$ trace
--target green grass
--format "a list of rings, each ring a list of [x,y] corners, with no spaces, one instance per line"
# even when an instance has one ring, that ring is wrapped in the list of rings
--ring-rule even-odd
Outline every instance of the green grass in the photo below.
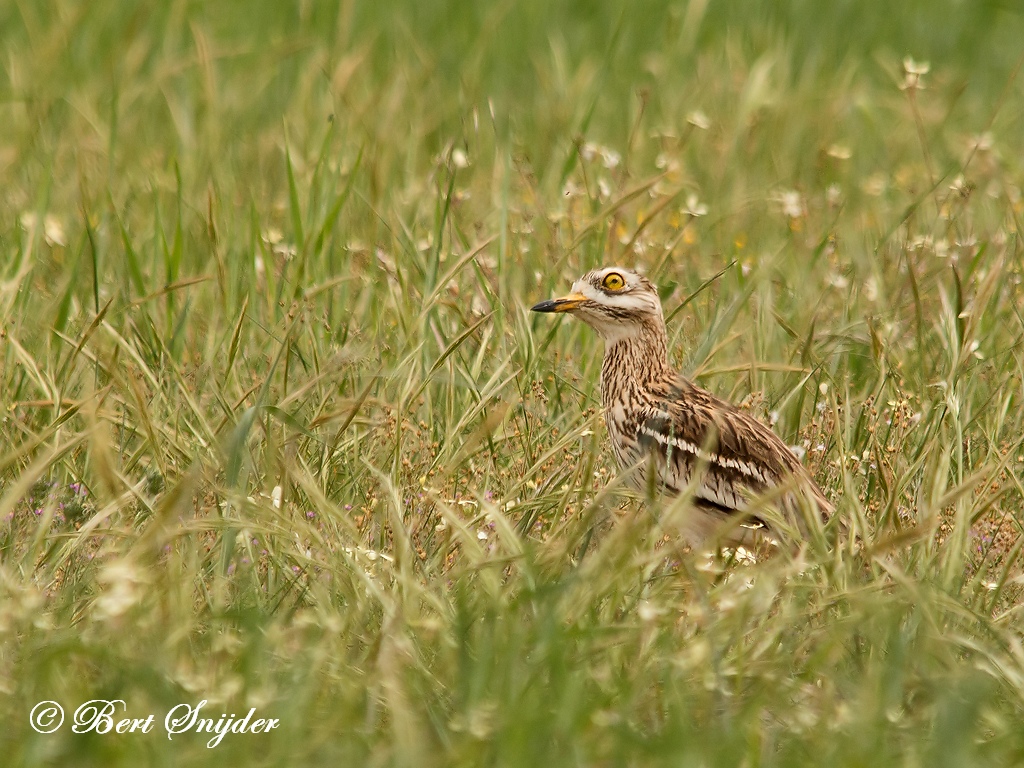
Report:
[[[911,1],[884,11],[867,2],[570,4],[316,3],[17,3],[0,5],[0,712],[5,765],[426,765],[959,766],[1024,762],[1020,536],[1024,513],[1024,293],[1021,39],[1024,17],[1012,2]],[[599,342],[586,327],[527,312],[591,266],[640,265],[662,287],[676,364],[718,394],[742,401],[807,453],[806,461],[863,544],[857,553],[817,543],[749,565],[688,552],[678,537],[679,505],[641,504],[619,492],[598,409]],[[281,719],[270,734],[228,735],[214,750],[195,732],[166,738],[164,713],[206,699],[206,710]],[[156,716],[151,734],[73,734],[70,716],[88,699],[124,699],[129,717]],[[59,701],[69,718],[56,734],[33,732],[28,714],[40,700]],[[905,57],[931,64],[920,89],[903,89]]]

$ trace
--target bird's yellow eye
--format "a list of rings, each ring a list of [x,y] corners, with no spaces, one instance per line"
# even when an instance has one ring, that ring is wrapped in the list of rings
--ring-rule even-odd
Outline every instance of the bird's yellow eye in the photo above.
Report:
[[[618,272],[611,272],[604,277],[602,281],[602,287],[607,290],[612,291],[617,291],[622,290],[625,286],[624,278]]]

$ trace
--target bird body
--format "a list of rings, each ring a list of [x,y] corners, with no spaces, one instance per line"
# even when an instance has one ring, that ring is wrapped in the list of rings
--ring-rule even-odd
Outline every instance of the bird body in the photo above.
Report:
[[[752,416],[694,384],[674,370],[669,363],[667,337],[659,296],[653,284],[641,275],[618,266],[592,271],[576,282],[568,296],[534,305],[534,312],[570,312],[594,327],[606,342],[601,378],[602,404],[613,452],[621,468],[639,468],[633,476],[637,486],[648,484],[652,467],[657,486],[670,495],[680,494],[690,486],[695,514],[691,515],[687,533],[695,544],[713,534],[727,521],[764,526],[750,502],[758,497],[768,497],[786,521],[804,533],[807,512],[829,517],[834,509],[798,459],[773,431]],[[738,544],[749,539],[749,528],[736,524],[726,531],[725,538]]]

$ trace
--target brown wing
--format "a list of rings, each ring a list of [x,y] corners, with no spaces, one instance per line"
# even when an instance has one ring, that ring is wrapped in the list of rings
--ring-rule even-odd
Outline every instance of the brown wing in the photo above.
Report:
[[[696,499],[726,512],[739,510],[749,498],[787,482],[808,494],[826,515],[832,509],[793,453],[769,428],[749,415],[681,377],[677,377],[663,392],[656,392],[647,417],[639,426],[638,437],[640,445],[654,454],[660,480],[668,490],[678,492],[688,484],[695,467],[702,466],[700,482],[695,491]]]

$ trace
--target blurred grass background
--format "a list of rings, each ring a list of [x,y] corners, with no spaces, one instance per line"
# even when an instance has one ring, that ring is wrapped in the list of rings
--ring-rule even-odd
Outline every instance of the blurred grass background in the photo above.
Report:
[[[0,706],[6,764],[503,765],[1011,765],[1024,760],[1019,548],[1024,451],[1021,290],[1021,11],[1014,2],[809,2],[497,3],[71,3],[0,4]],[[681,509],[643,506],[619,495],[596,406],[601,344],[585,327],[528,316],[526,306],[560,292],[585,269],[616,262],[643,268],[662,288],[677,365],[721,395],[743,401],[796,446],[864,543],[863,551],[836,553],[819,544],[752,565],[690,553],[675,536]],[[171,706],[207,699],[207,710],[281,718],[279,731],[228,736],[212,751],[200,733],[166,738],[159,723]],[[129,717],[158,716],[154,734],[73,734],[71,712],[93,698],[124,699]],[[27,714],[43,698],[61,702],[70,717],[58,734],[35,734]]]

